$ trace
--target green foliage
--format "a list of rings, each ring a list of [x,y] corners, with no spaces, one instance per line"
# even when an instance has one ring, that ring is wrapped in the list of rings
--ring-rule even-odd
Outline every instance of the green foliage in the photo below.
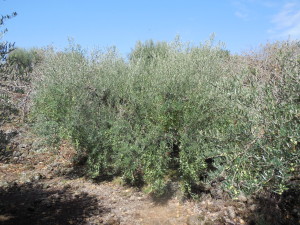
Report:
[[[170,43],[149,41],[144,43],[138,43],[127,61],[121,58],[113,47],[104,52],[96,51],[89,55],[77,45],[72,44],[65,52],[55,52],[49,49],[45,54],[45,58],[38,68],[39,76],[34,79],[34,102],[32,115],[39,132],[51,138],[71,139],[78,150],[78,154],[85,154],[88,158],[87,163],[91,177],[121,175],[126,182],[133,185],[147,184],[153,193],[162,194],[171,179],[177,179],[187,193],[193,195],[194,189],[218,180],[224,180],[221,185],[234,195],[240,192],[252,193],[266,187],[278,192],[283,191],[286,180],[298,170],[300,138],[299,115],[299,44],[292,42],[278,43],[267,45],[261,52],[246,56],[232,56],[220,46],[213,46],[211,40],[202,45],[194,46],[188,43],[182,43],[178,38]]]
[[[30,81],[30,74],[32,73],[34,66],[35,66],[41,62],[43,57],[41,51],[37,49],[32,49],[28,50],[20,48],[17,48],[10,53],[7,58],[6,65],[6,74],[10,74],[10,79],[15,80],[20,79],[18,80],[25,81]]]

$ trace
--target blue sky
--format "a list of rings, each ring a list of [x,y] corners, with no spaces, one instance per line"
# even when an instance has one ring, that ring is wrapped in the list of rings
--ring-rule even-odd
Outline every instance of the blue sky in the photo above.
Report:
[[[144,41],[150,39],[157,41],[172,41],[176,35],[180,35],[183,41],[190,41],[197,44],[206,40],[215,32],[216,40],[225,42],[226,48],[232,52],[237,53],[247,50],[256,49],[259,45],[270,41],[286,39],[300,39],[300,0],[197,0],[122,0],[109,0],[103,1],[97,0],[0,0],[0,11],[2,15],[16,11],[18,16],[5,22],[5,27],[10,31],[1,39],[16,42],[16,46],[25,48],[36,47],[44,47],[48,45],[53,45],[59,49],[66,47],[68,43],[68,37],[74,38],[75,42],[88,49],[108,47],[114,45],[124,55],[128,54],[138,40]]]

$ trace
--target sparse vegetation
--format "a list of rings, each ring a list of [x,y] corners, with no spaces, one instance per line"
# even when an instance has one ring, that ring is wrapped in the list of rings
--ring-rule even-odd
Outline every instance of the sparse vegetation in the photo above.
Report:
[[[53,143],[63,139],[70,139],[78,151],[78,158],[87,157],[88,173],[92,177],[121,175],[124,181],[133,185],[149,185],[151,193],[162,194],[169,182],[175,179],[179,182],[186,193],[193,196],[197,193],[206,190],[209,184],[216,182],[227,192],[234,196],[242,192],[249,194],[266,189],[280,194],[286,189],[287,181],[299,172],[300,151],[300,73],[300,47],[299,42],[287,41],[264,45],[259,52],[241,56],[229,54],[221,45],[213,45],[213,39],[196,47],[176,39],[171,43],[151,41],[137,44],[128,59],[121,58],[114,47],[104,52],[96,51],[89,55],[77,45],[73,45],[64,52],[56,52],[50,49],[45,52],[44,59],[34,70],[32,120],[38,133],[47,136]]]
[[[14,51],[14,43],[4,42],[0,42],[0,69],[1,67],[3,62],[5,62],[7,56],[13,49]],[[0,22],[0,26],[1,28],[4,24],[5,20],[11,19],[12,18],[16,16],[17,14],[18,13],[14,12],[10,15],[1,15]],[[0,39],[2,39],[3,35],[8,31],[6,27],[5,29],[1,30],[0,33]]]
[[[6,75],[11,77],[7,78],[6,76],[6,79],[14,80],[18,80],[22,81],[29,82],[31,78],[30,76],[33,71],[34,66],[35,66],[41,62],[43,58],[43,54],[42,50],[36,49],[32,49],[28,50],[20,48],[17,48],[10,53],[7,58],[5,67],[4,71]]]
[[[4,120],[5,120],[7,116],[11,113],[14,113],[15,110],[11,104],[9,104],[9,95],[6,90],[3,90],[3,86],[6,86],[2,84],[4,75],[2,72],[6,66],[6,60],[9,53],[14,50],[14,43],[10,43],[8,42],[2,41],[4,34],[8,31],[7,28],[2,29],[3,25],[4,27],[4,22],[9,19],[16,16],[18,14],[15,12],[10,15],[1,15],[0,18],[0,28],[3,30],[0,30],[0,41],[1,39],[0,46],[0,82],[1,80],[0,87],[0,113],[1,111],[0,123]]]

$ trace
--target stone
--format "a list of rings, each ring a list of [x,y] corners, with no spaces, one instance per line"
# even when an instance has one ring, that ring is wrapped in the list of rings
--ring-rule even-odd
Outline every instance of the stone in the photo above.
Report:
[[[247,198],[243,193],[240,193],[238,197],[238,200],[242,202],[247,202],[248,199]]]
[[[28,144],[23,144],[25,143],[19,145],[20,150],[21,149],[24,149],[28,147]]]
[[[236,215],[234,208],[235,207],[229,206],[227,209],[228,214],[230,218],[231,219],[235,219]]]
[[[249,206],[249,210],[253,212],[254,211],[255,211],[257,207],[256,204],[253,204]]]
[[[46,183],[43,184],[43,189],[47,189],[51,187],[52,186]]]
[[[43,179],[43,175],[39,173],[37,174],[36,174],[32,177],[32,181],[38,181],[42,179]]]
[[[247,202],[249,204],[254,204],[254,202],[255,202],[253,198],[249,198]]]
[[[18,151],[14,151],[12,155],[14,157],[18,157],[22,155],[22,153]]]

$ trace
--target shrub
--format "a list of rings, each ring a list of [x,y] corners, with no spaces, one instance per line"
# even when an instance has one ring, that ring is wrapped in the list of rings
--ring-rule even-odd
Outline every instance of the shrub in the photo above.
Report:
[[[64,52],[56,52],[49,50],[37,71],[41,75],[34,80],[34,104],[32,114],[38,128],[43,129],[43,133],[51,137],[71,139],[78,150],[78,154],[86,154],[91,177],[121,175],[126,182],[133,185],[148,184],[153,193],[162,194],[169,181],[175,179],[181,183],[184,190],[191,195],[211,183],[222,181],[223,188],[235,195],[242,191],[252,193],[265,187],[275,191],[282,191],[286,180],[296,171],[299,164],[299,60],[296,55],[300,47],[295,43],[277,43],[266,46],[260,53],[244,56],[232,56],[220,46],[213,46],[211,40],[202,45],[194,46],[177,39],[171,43],[150,41],[143,43],[139,42],[126,61],[119,56],[114,47],[105,52],[97,51],[90,56],[78,46],[72,46]],[[280,64],[280,73],[271,66],[275,63]]]
[[[34,49],[28,50],[20,48],[17,48],[10,53],[7,58],[6,64],[4,68],[5,71],[8,76],[10,76],[9,78],[13,80],[30,81],[31,78],[30,75],[32,73],[34,66],[35,66],[42,61],[43,55],[43,54],[42,50],[38,49]]]

